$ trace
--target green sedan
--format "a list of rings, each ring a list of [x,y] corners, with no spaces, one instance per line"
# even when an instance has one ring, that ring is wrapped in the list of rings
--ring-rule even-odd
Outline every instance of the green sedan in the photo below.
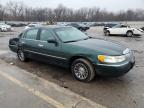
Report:
[[[13,38],[9,40],[9,47],[12,51],[16,52],[18,57],[20,61],[24,62],[29,60],[30,59],[34,59],[46,62],[64,67],[70,69],[73,75],[76,79],[80,81],[87,82],[91,81],[95,76],[96,75],[107,76],[112,77],[121,76],[128,72],[134,66],[135,62],[135,60],[132,51],[128,48],[119,44],[108,41],[104,41],[106,40],[92,38],[88,36],[82,32],[72,27],[58,26],[49,26],[47,27],[39,27],[33,28],[26,30],[20,34],[17,38]]]

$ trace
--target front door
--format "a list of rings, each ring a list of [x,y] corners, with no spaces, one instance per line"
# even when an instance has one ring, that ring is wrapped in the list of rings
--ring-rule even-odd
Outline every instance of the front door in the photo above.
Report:
[[[56,40],[55,36],[52,34],[52,31],[46,29],[42,29],[40,34],[39,45],[38,47],[39,51],[38,49],[40,56],[41,54],[41,60],[43,60],[50,63],[54,64],[63,65],[63,62],[65,62],[65,58],[61,57],[61,52],[60,54],[61,50],[61,45],[60,43],[54,44],[56,43],[50,43],[46,40],[52,39]]]

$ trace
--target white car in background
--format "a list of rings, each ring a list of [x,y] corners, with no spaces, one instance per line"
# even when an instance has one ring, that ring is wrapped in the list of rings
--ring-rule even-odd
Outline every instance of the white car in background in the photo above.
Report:
[[[136,35],[134,36],[139,36],[144,34],[142,30],[140,29],[132,28],[129,26],[123,24],[119,24],[111,28],[107,29],[107,31],[105,33],[106,36],[113,35],[122,35],[130,37]]]
[[[11,26],[4,23],[0,23],[0,32],[2,32],[13,31],[13,28]]]
[[[30,24],[26,26],[25,25],[25,30],[30,29],[28,28],[39,27],[43,25],[36,23],[32,23]]]

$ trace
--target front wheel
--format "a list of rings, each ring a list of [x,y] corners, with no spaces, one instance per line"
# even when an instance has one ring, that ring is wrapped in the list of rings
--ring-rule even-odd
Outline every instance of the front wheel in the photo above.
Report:
[[[95,75],[95,71],[92,65],[88,60],[84,59],[77,59],[72,63],[71,67],[71,71],[74,77],[78,80],[83,82],[87,82],[91,81],[94,77]]]
[[[127,37],[132,37],[133,36],[133,32],[132,31],[128,31],[126,34]]]

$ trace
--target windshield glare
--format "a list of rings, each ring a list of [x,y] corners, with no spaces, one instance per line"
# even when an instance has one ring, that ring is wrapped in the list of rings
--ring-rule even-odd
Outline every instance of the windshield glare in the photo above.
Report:
[[[87,35],[80,31],[75,28],[71,27],[67,27],[69,28],[62,28],[56,29],[56,33],[58,36],[62,41],[63,42],[75,41],[84,40],[82,39],[86,39],[89,37]]]

